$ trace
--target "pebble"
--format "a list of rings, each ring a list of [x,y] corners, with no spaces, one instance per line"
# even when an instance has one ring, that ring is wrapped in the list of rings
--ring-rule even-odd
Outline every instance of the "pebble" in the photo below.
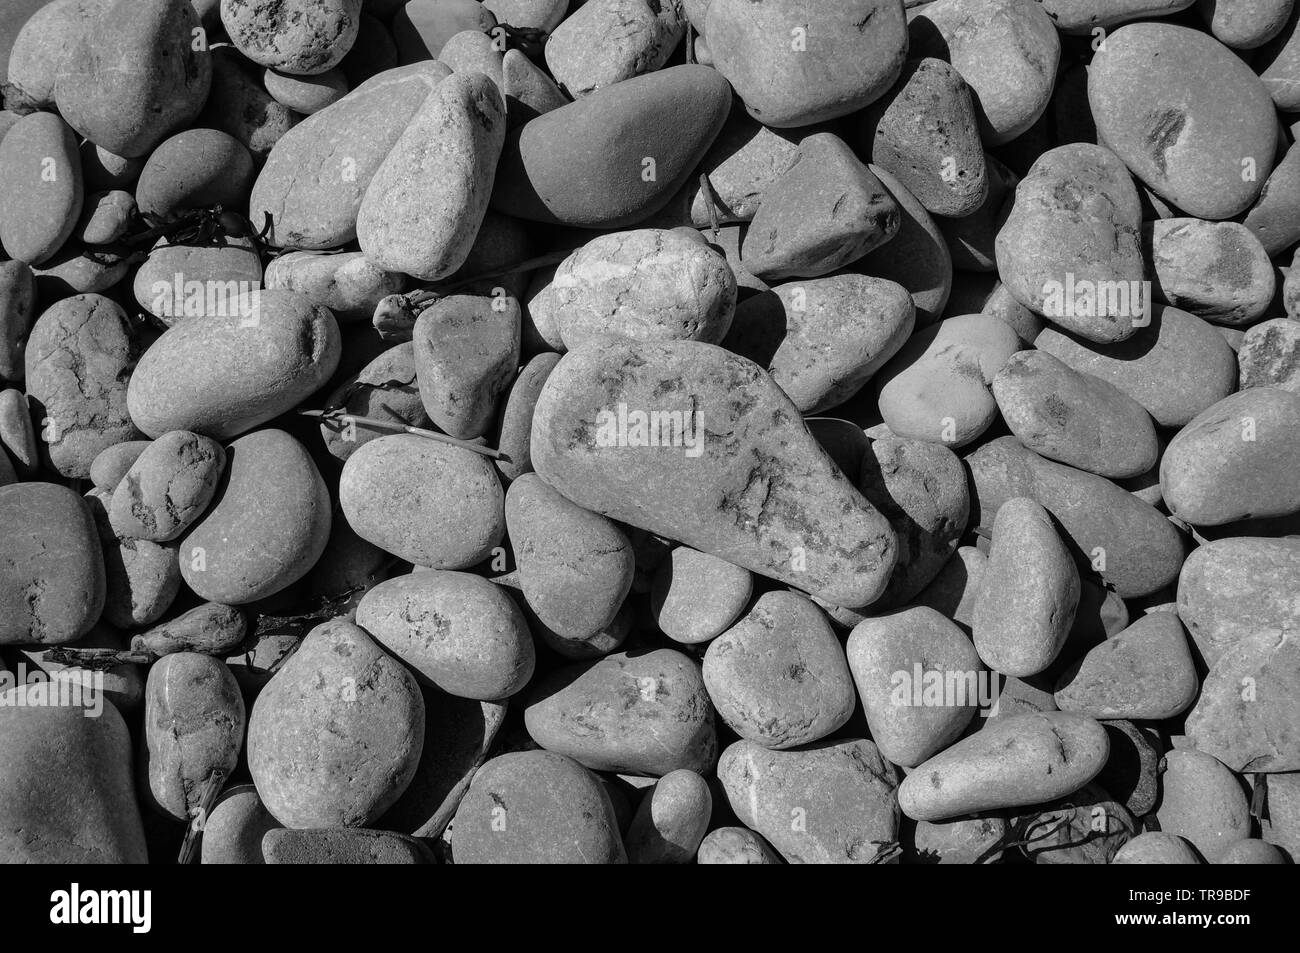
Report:
[[[712,704],[724,722],[743,738],[769,749],[788,749],[816,742],[841,728],[852,715],[856,700],[845,653],[821,610],[801,593],[777,591],[765,593],[741,620],[708,644],[703,663],[704,682]]]

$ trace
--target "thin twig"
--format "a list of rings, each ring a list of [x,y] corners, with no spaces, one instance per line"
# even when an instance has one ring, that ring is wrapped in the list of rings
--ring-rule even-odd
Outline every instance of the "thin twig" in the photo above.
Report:
[[[349,414],[342,410],[301,409],[296,412],[303,416],[344,424],[352,423],[373,429],[399,431],[458,447],[493,459],[512,462],[509,456],[494,448],[453,437],[448,435],[396,421],[387,421]]]
[[[227,775],[225,769],[215,768],[204,783],[203,792],[185,835],[178,858],[178,864],[185,865],[191,863],[199,844],[199,839],[212,809],[224,786]]]

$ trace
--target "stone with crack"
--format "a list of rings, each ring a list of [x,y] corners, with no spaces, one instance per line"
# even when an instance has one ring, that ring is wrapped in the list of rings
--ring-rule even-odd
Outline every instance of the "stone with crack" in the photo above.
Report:
[[[800,588],[837,605],[860,606],[879,598],[897,557],[897,540],[886,519],[859,494],[803,425],[795,407],[759,366],[713,345],[697,342],[636,342],[612,339],[580,347],[562,357],[541,391],[533,421],[532,456],[536,471],[555,489],[579,505]]]
[[[54,644],[72,642],[89,632],[102,612],[105,599],[105,569],[94,522],[80,498],[69,489],[51,483],[29,482],[0,487],[0,533],[4,540],[0,562],[0,644]]]
[[[118,535],[137,539],[164,542],[177,538],[201,515],[211,500],[225,468],[226,458],[222,446],[210,438],[186,431],[171,431],[149,444],[130,467],[114,489],[109,511],[114,530]]]
[[[849,739],[836,742],[826,741],[794,751],[772,751],[744,739],[725,749],[717,772],[729,804],[741,822],[767,839],[786,861],[796,863],[871,864],[886,859],[899,834],[899,813],[896,801],[897,771],[868,739]]]
[[[1039,804],[1072,794],[1090,781],[1105,765],[1110,745],[1103,727],[1090,717],[1073,713],[1042,712],[995,719],[980,731],[965,738],[917,766],[900,785],[897,798],[903,813],[916,820],[942,820],[979,812]]]

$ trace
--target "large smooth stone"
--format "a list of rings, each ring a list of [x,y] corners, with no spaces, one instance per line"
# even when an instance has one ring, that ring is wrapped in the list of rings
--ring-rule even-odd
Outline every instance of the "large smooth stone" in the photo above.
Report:
[[[502,754],[480,768],[454,816],[451,854],[457,864],[626,864],[626,854],[612,804],[598,778],[570,758],[545,751],[521,751]]]
[[[86,710],[78,706],[38,704],[31,687],[20,687],[0,694],[0,731],[6,742],[0,749],[0,862],[11,864],[142,864],[147,862],[145,836],[137,803],[132,771],[132,748],[127,726],[115,708],[107,703],[98,717],[87,717]]]
[[[192,590],[208,601],[237,605],[252,602],[277,593],[304,576],[319,559],[329,538],[332,511],[327,488],[306,450],[291,436],[280,430],[261,430],[236,440],[226,447],[227,469],[210,508],[180,542],[181,575]]]
[[[1036,500],[1058,520],[1066,535],[1097,570],[1126,599],[1155,593],[1175,580],[1184,558],[1184,544],[1175,526],[1156,509],[1105,478],[1047,460],[1024,448],[1014,437],[1002,437],[989,442],[965,458],[974,478],[973,521],[987,526],[1003,503],[1018,495]]]
[[[523,716],[529,735],[544,749],[571,757],[592,770],[658,777],[683,767],[703,774],[712,771],[718,752],[712,709],[698,662],[672,649],[659,649],[647,652],[617,653],[592,663],[560,668],[533,687]]]
[[[149,347],[132,373],[126,402],[136,426],[153,438],[172,430],[188,430],[219,439],[237,436],[295,407],[327,381],[338,366],[341,350],[340,331],[332,313],[294,292],[279,290],[240,294],[221,314],[177,322]]]
[[[765,125],[778,128],[804,126],[854,113],[882,95],[899,76],[908,45],[906,22],[900,0],[821,0],[813,6],[796,0],[771,0],[757,5],[749,0],[711,0],[701,32],[707,33],[715,66],[736,90],[751,115]]]
[[[1278,121],[1267,88],[1244,61],[1212,37],[1187,27],[1161,23],[1131,23],[1108,35],[1088,68],[1088,98],[1099,136],[1145,184],[1176,207],[1198,218],[1225,219],[1244,211],[1254,202],[1273,166]]]
[[[31,643],[55,644],[75,641],[90,631],[103,609],[106,592],[104,563],[96,528],[88,508],[76,493],[55,484],[34,482],[0,486],[0,644]]]
[[[258,793],[269,812],[285,826],[303,829],[367,826],[393,804],[409,784],[418,764],[425,731],[425,709],[415,678],[357,627],[341,618],[315,627],[259,694],[249,720],[247,747],[248,765]]]
[[[898,799],[903,813],[917,820],[940,820],[983,811],[1039,804],[1069,795],[1086,785],[1103,767],[1110,749],[1106,732],[1094,719],[1074,713],[1043,712],[992,719],[978,732],[962,740],[915,768],[899,786]]]
[[[201,29],[198,14],[188,0],[113,0],[77,36],[56,79],[54,97],[65,120],[84,137],[111,152],[127,158],[143,157],[171,133],[191,123],[203,108],[211,87],[212,64],[205,46],[200,52],[193,36]]]
[[[618,228],[637,223],[662,208],[686,181],[721,130],[731,107],[731,88],[717,71],[697,64],[677,66],[620,82],[535,118],[508,137],[497,173],[491,207],[502,213],[529,220],[596,228]]]
[[[259,230],[270,219],[269,241],[288,248],[321,249],[337,247],[355,239],[359,209],[370,182],[429,95],[451,72],[441,63],[420,63],[380,73],[334,104],[310,116],[282,135],[275,143],[253,187],[249,202],[250,218]]]
[[[767,839],[790,863],[870,864],[876,860],[885,845],[897,839],[899,820],[896,798],[897,771],[868,740],[856,739],[822,743],[794,751],[771,751],[745,739],[728,746],[719,763],[718,776],[730,806],[744,824]]]
[[[887,522],[857,491],[803,425],[793,404],[757,365],[701,342],[646,343],[610,340],[579,348],[563,357],[544,385],[533,420],[532,457],[537,472],[555,489],[582,507],[664,536],[797,587],[837,605],[863,606],[881,595],[897,556],[897,540]],[[677,434],[665,425],[650,434],[620,425],[631,411],[649,412],[677,414]]]

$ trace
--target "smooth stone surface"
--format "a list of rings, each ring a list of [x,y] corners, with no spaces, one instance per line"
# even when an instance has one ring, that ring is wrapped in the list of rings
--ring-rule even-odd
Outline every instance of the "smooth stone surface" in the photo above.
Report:
[[[750,362],[703,342],[636,343],[610,340],[570,351],[558,364],[541,392],[533,422],[532,455],[537,472],[560,493],[587,509],[673,539],[800,588],[836,604],[863,605],[880,596],[896,558],[896,538],[883,517],[860,496],[799,421],[797,410],[763,371]],[[617,426],[620,403],[630,410],[681,413],[677,446],[642,445],[641,439],[605,439]],[[852,552],[834,540],[853,540]]]
[[[521,589],[530,607],[548,628],[565,638],[585,640],[611,624],[629,591],[634,575],[634,554],[626,535],[611,521],[571,503],[535,474],[526,474],[512,482],[506,496],[505,516],[519,574]]]
[[[1184,557],[1184,544],[1176,528],[1160,512],[1105,478],[1046,460],[1026,449],[1013,436],[992,440],[964,459],[973,476],[972,521],[977,525],[990,525],[1000,505],[1016,495],[1036,500],[1056,518],[1068,538],[1123,598],[1133,598],[1159,591],[1176,579]]]
[[[1156,815],[1163,832],[1185,838],[1211,863],[1217,863],[1223,851],[1234,843],[1249,836],[1251,824],[1247,799],[1238,781],[1226,767],[1210,755],[1196,750],[1172,750],[1165,755],[1165,769],[1162,775],[1162,799]]]
[[[136,272],[131,284],[132,293],[140,307],[169,327],[186,319],[216,317],[238,313],[241,306],[241,295],[263,287],[263,267],[259,253],[249,238],[229,238],[219,243],[173,243],[161,237]],[[106,280],[108,285],[116,284],[126,272],[126,266],[119,272],[111,273]]]
[[[1039,156],[1017,187],[1009,215],[999,230],[995,245],[998,270],[1006,288],[1017,301],[1055,324],[1094,342],[1109,343],[1124,340],[1145,324],[1150,306],[1145,288],[1140,228],[1141,210],[1136,187],[1120,159],[1106,147],[1079,143],[1060,146]]]
[[[1100,138],[1155,192],[1188,214],[1202,218],[1227,219],[1247,209],[1256,198],[1273,165],[1277,124],[1267,88],[1247,65],[1213,37],[1187,27],[1161,23],[1135,23],[1108,34],[1105,46],[1094,56],[1088,71],[1088,98]],[[1253,163],[1254,176],[1243,176],[1243,162]]]
[[[452,851],[456,864],[520,863],[591,864],[626,864],[627,857],[611,801],[597,778],[572,759],[547,751],[520,751],[501,754],[484,765],[476,774],[454,817]]]
[[[268,239],[278,245],[300,249],[329,249],[355,240],[358,214],[369,184],[430,94],[451,72],[440,63],[419,63],[377,75],[331,106],[303,120],[277,138],[254,184],[249,201],[250,219],[259,230],[270,219]]]
[[[1300,540],[1288,539],[1246,538],[1214,540],[1190,552],[1178,578],[1177,613],[1189,632],[1198,654],[1208,666],[1213,666],[1228,649],[1246,637],[1259,633],[1277,636],[1300,629],[1300,608],[1291,597],[1296,578],[1300,578]]]
[[[341,349],[339,328],[331,312],[290,291],[257,291],[240,295],[220,314],[175,324],[149,347],[132,373],[126,401],[132,419],[138,428],[153,438],[172,430],[188,430],[219,439],[237,436],[291,409],[322,386],[338,367]]]
[[[684,864],[693,861],[711,818],[712,798],[708,784],[700,775],[686,769],[668,773],[646,791],[624,838],[631,864]]]
[[[255,176],[253,157],[245,145],[227,133],[210,129],[194,129],[178,133],[159,144],[149,155],[136,186],[135,195],[140,211],[167,219],[188,210],[221,205],[232,210],[243,207]]]
[[[1058,680],[1054,698],[1060,710],[1080,712],[1099,719],[1125,719],[1156,721],[1175,717],[1192,705],[1200,686],[1185,632],[1175,612],[1156,612],[1139,619],[1123,631],[1093,649]]]
[[[1161,460],[1160,474],[1164,503],[1172,515],[1197,526],[1214,526],[1249,518],[1287,516],[1300,510],[1300,395],[1276,388],[1251,388],[1229,396],[1197,416],[1172,439]]]
[[[552,75],[567,94],[576,99],[599,89],[662,68],[685,34],[686,25],[680,2],[653,0],[589,0],[568,15],[551,33],[545,45],[545,61]]]
[[[981,661],[997,672],[1021,678],[1041,673],[1055,660],[1066,642],[1079,602],[1080,584],[1078,571],[1047,510],[1037,502],[1025,497],[1014,497],[999,506],[992,527],[992,548],[972,622],[973,640]]]
[[[753,578],[749,571],[717,557],[683,546],[677,546],[654,573],[651,594],[651,614],[661,631],[676,642],[691,644],[707,642],[721,634],[741,615],[752,594]]]
[[[159,660],[150,667],[146,686],[144,720],[146,742],[141,770],[148,780],[147,803],[177,821],[187,822],[199,809],[208,779],[215,770],[229,776],[235,768],[244,738],[246,714],[239,688],[228,667],[221,660],[195,653],[174,653]]]
[[[763,594],[745,616],[709,644],[703,662],[704,682],[719,717],[737,734],[767,749],[788,749],[818,741],[842,727],[852,715],[856,700],[845,653],[820,609],[801,593],[774,591]]]
[[[899,229],[902,217],[896,200],[869,169],[855,157],[847,144],[833,133],[816,133],[801,140],[797,160],[764,194],[765,200],[756,213],[742,245],[742,261],[746,270],[764,280],[796,277],[815,278],[845,267],[892,239]]]
[[[638,341],[697,340],[719,344],[731,325],[737,297],[736,280],[722,253],[680,230],[644,228],[604,235],[582,245],[559,264],[551,281],[527,302],[531,319],[540,326],[554,326],[561,350],[570,350],[599,337],[617,335]]]
[[[527,220],[595,228],[621,228],[638,222],[662,208],[687,180],[720,131],[731,108],[732,89],[715,70],[699,65],[680,65],[621,82],[531,120],[508,137],[497,173],[491,207],[503,213]]]
[[[821,413],[847,401],[905,344],[915,325],[915,311],[911,296],[897,283],[848,272],[817,279],[791,281],[773,288],[771,292],[752,296],[741,305],[724,346],[767,367],[774,380],[804,414]]]
[[[53,644],[72,642],[89,632],[103,609],[106,590],[104,565],[94,521],[80,498],[70,490],[55,484],[35,482],[0,486],[0,525],[4,540],[0,574],[0,644],[30,643]]]
[[[1289,633],[1278,634],[1266,631],[1247,634],[1228,648],[1214,664],[1203,683],[1201,694],[1187,719],[1185,731],[1195,746],[1239,773],[1300,771],[1300,649]]]
[[[907,50],[907,26],[899,0],[824,0],[814,7],[792,0],[776,0],[756,5],[748,0],[711,0],[700,31],[709,36],[708,45],[716,68],[736,90],[751,115],[765,125],[778,128],[805,126],[854,113],[882,95],[898,78]]]
[[[503,479],[508,482],[532,471],[531,452],[531,427],[537,400],[546,380],[560,358],[559,354],[547,352],[535,356],[519,370],[501,406],[494,446],[509,458],[495,460],[496,467]]]
[[[56,78],[54,96],[63,117],[79,134],[114,154],[130,158],[143,157],[172,132],[193,122],[205,103],[211,86],[212,68],[207,52],[195,49],[194,32],[200,28],[199,16],[188,0],[112,0],[77,34]]]
[[[896,840],[900,821],[896,802],[897,772],[869,740],[856,739],[822,743],[796,751],[771,751],[745,740],[735,742],[724,751],[717,774],[733,811],[744,824],[761,835],[790,863],[870,864],[879,856],[883,845]]]
[[[483,561],[500,542],[505,532],[504,494],[489,459],[464,449],[404,434],[379,437],[362,445],[349,458],[339,481],[341,511],[358,535],[390,553],[418,565],[435,569],[464,569]]]
[[[13,259],[32,265],[44,263],[58,252],[75,228],[81,214],[84,197],[81,166],[77,140],[71,128],[53,113],[42,112],[23,117],[0,140],[0,179],[6,183],[0,194],[0,243]]]
[[[1073,793],[1091,780],[1105,763],[1110,746],[1104,729],[1093,719],[1073,713],[1047,712],[993,719],[980,731],[954,744],[914,769],[899,787],[898,800],[903,813],[917,820],[941,820],[982,811],[1044,803]]]
[[[274,258],[266,267],[264,287],[269,290],[285,289],[299,293],[315,304],[329,309],[341,324],[371,320],[376,307],[384,297],[404,291],[407,283],[405,276],[379,268],[359,251],[320,255],[304,252],[291,252]]]
[[[1133,478],[1151,470],[1158,461],[1160,449],[1154,424],[1143,406],[1104,379],[1078,372],[1045,351],[1030,349],[1011,356],[991,384],[1004,421],[1023,445],[1049,459],[1113,479]]]
[[[797,159],[802,132],[772,129],[761,124],[744,112],[734,110],[721,132],[701,161],[700,168],[708,177],[709,190],[687,184],[691,223],[701,228],[711,225],[711,211],[720,223],[752,220],[765,194],[779,178],[787,172]]]
[[[718,753],[712,710],[699,665],[692,658],[668,648],[650,651],[612,654],[591,664],[564,667],[546,676],[530,689],[524,720],[529,736],[546,750],[570,757],[592,770],[660,777],[682,767],[701,773],[711,772]]]
[[[519,362],[521,341],[519,306],[513,298],[456,295],[441,298],[420,314],[412,333],[417,381],[426,413],[438,430],[463,440],[482,436],[491,427],[499,398],[504,393]]]
[[[268,811],[281,823],[294,828],[363,827],[382,815],[409,784],[419,760],[425,729],[425,710],[415,678],[397,661],[385,653],[360,628],[340,619],[316,627],[261,691],[250,715],[247,743],[248,764],[257,791]]]
[[[233,786],[223,792],[206,819],[201,843],[200,864],[266,864],[262,848],[263,837],[269,830],[281,828],[279,822],[266,810],[252,784]]]
[[[847,644],[848,659],[873,739],[886,759],[901,767],[915,767],[957,740],[974,715],[980,701],[975,686],[982,665],[973,645],[958,625],[927,606],[919,606],[864,620],[854,627]]]
[[[696,863],[701,864],[783,864],[783,859],[758,833],[742,827],[721,827],[709,832],[702,841],[697,852]]]
[[[469,573],[434,571],[419,572],[381,582],[366,594],[357,607],[356,620],[383,646],[404,662],[424,681],[458,697],[487,701],[503,699],[520,691],[532,677],[535,657],[532,639],[522,613],[502,588]]]
[[[1142,228],[1153,272],[1153,293],[1168,303],[1214,323],[1232,326],[1248,326],[1264,314],[1274,297],[1275,287],[1274,269],[1266,249],[1247,226],[1234,222],[1210,222],[1189,218],[1160,219]]]
[[[1159,831],[1151,831],[1139,835],[1124,845],[1111,860],[1111,864],[1165,864],[1188,865],[1201,863],[1195,851],[1186,839],[1175,834]]]
[[[147,852],[132,774],[132,748],[127,726],[112,704],[105,705],[100,717],[86,717],[83,708],[42,704],[17,705],[19,693],[29,704],[38,700],[31,687],[19,687],[0,695],[0,728],[7,742],[0,750],[0,860],[5,863],[146,864]]]
[[[1214,326],[1180,309],[1157,304],[1153,306],[1150,326],[1138,329],[1128,341],[1107,345],[1090,342],[1049,326],[1035,337],[1033,346],[1055,356],[1076,370],[1107,380],[1142,405],[1160,427],[1179,427],[1234,391],[1236,384],[1236,364],[1234,352]]]
[[[464,263],[486,212],[506,132],[504,99],[495,84],[481,73],[458,73],[439,84],[409,119],[406,127],[372,177],[358,209],[356,227],[358,241],[368,260],[383,269],[427,280],[440,280],[452,274]]]
[[[1010,357],[1022,347],[1018,337],[1007,324],[990,315],[964,315],[919,330],[877,374],[871,384],[879,396],[880,413],[892,433],[900,437],[942,443],[955,450],[977,439],[997,419],[997,405],[990,385]]]
[[[335,67],[323,73],[311,76],[293,76],[270,69],[264,73],[264,84],[267,90],[276,101],[302,115],[311,115],[341,99],[349,90],[347,80],[341,68]]]
[[[191,527],[180,543],[181,573],[187,585],[205,600],[235,605],[249,603],[277,593],[304,576],[322,554],[330,533],[331,509],[327,488],[306,450],[284,431],[268,429],[243,436],[226,447],[227,470],[205,515]]]
[[[935,0],[909,19],[910,52],[911,56],[944,58],[953,65],[971,88],[984,142],[989,146],[1000,145],[1021,136],[1044,113],[1052,92],[1061,49],[1056,29],[1040,3],[1028,0]]]

